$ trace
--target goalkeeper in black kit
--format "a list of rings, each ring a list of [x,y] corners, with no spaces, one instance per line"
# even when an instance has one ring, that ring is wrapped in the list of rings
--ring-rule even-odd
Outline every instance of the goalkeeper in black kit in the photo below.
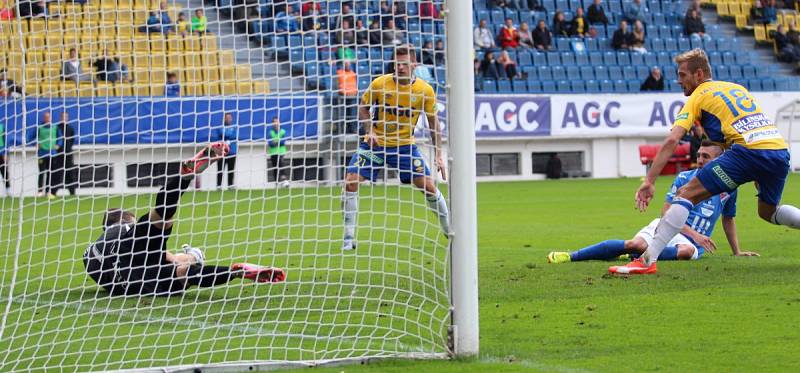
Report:
[[[208,166],[224,157],[229,151],[229,146],[222,142],[209,144],[191,159],[182,163],[179,175],[171,175],[156,196],[156,207],[136,220],[134,214],[120,209],[111,209],[106,212],[103,222],[103,232],[97,240],[86,249],[83,260],[88,275],[99,285],[114,295],[138,296],[143,295],[168,296],[180,294],[191,286],[210,287],[224,284],[234,279],[243,278],[262,283],[283,282],[287,276],[282,269],[242,263],[225,266],[205,265],[203,250],[185,245],[182,253],[174,254],[167,251],[166,245],[171,232],[180,197],[191,184],[195,176],[203,172]]]

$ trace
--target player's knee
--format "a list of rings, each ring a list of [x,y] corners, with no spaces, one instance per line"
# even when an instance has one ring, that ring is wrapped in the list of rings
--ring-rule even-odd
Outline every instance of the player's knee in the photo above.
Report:
[[[637,239],[632,239],[634,240],[629,240],[625,241],[624,246],[625,249],[631,252],[636,252],[643,253],[647,248],[647,244],[643,240]]]
[[[693,259],[695,252],[696,249],[690,246],[682,245],[678,247],[677,258],[679,260],[689,260]]]
[[[772,222],[772,218],[775,212],[776,208],[776,207],[771,205],[767,205],[763,203],[759,203],[758,210],[758,215],[764,220],[768,222]]]
[[[344,187],[346,192],[357,192],[359,187],[360,180],[358,175],[356,174],[347,174],[345,178],[345,187]]]

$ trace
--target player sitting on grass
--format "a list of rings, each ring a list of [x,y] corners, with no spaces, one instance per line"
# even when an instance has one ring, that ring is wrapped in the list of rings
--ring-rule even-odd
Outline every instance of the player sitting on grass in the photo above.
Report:
[[[449,236],[449,214],[445,199],[437,188],[435,180],[431,175],[424,159],[416,147],[413,132],[420,114],[424,112],[430,126],[432,143],[435,150],[435,163],[443,178],[446,178],[445,166],[441,153],[441,137],[435,107],[435,95],[432,87],[421,79],[416,79],[413,73],[416,66],[416,52],[412,46],[402,45],[395,48],[395,73],[381,76],[373,80],[368,88],[362,96],[359,117],[363,124],[366,134],[356,153],[352,157],[346,171],[345,184],[343,196],[344,228],[343,250],[351,250],[355,248],[355,229],[358,210],[358,193],[359,183],[367,179],[374,181],[383,167],[398,169],[401,182],[411,183],[425,194],[429,208],[437,214],[443,233]]]
[[[285,272],[278,268],[264,267],[243,263],[234,264],[229,267],[204,265],[204,253],[200,249],[183,245],[184,253],[172,254],[166,250],[166,244],[172,230],[172,219],[177,210],[180,197],[192,183],[195,175],[202,173],[210,164],[223,158],[228,152],[228,146],[220,141],[207,146],[193,158],[182,163],[179,175],[171,175],[156,196],[156,208],[136,220],[134,214],[120,209],[111,209],[106,212],[103,223],[104,231],[94,244],[89,246],[82,257],[88,276],[113,295],[148,295],[167,296],[179,294],[191,286],[208,287],[220,285],[237,278],[244,278],[258,282],[280,282],[285,280]]]
[[[734,256],[759,256],[754,252],[740,252],[734,218],[736,211],[737,191],[729,194],[725,193],[709,198],[694,207],[681,231],[672,238],[659,256],[658,260],[695,260],[700,258],[706,249],[713,252],[717,249],[711,237],[716,222],[721,213],[723,228]],[[647,226],[643,228],[630,240],[607,240],[571,253],[565,252],[550,252],[547,257],[548,263],[560,263],[590,260],[610,260],[625,254],[638,258],[652,242],[656,227],[660,219],[656,218]],[[710,141],[703,141],[697,153],[697,169],[682,172],[677,175],[670,190],[666,195],[662,213],[668,209],[678,189],[694,178],[698,170],[724,152],[720,146]]]
[[[664,213],[656,229],[652,242],[641,257],[623,266],[611,266],[609,272],[619,274],[651,274],[657,272],[656,261],[670,240],[681,230],[695,206],[715,195],[731,193],[744,183],[755,181],[758,189],[758,213],[761,218],[774,224],[800,229],[800,209],[790,205],[779,205],[790,164],[787,145],[778,129],[745,88],[739,84],[712,80],[712,70],[707,56],[703,50],[695,49],[675,57],[678,68],[678,83],[689,98],[676,118],[671,131],[658,152],[648,173],[636,194],[636,205],[641,211],[645,211],[655,192],[655,181],[676,147],[678,142],[695,123],[699,122],[710,140],[727,148],[726,152],[697,172],[696,177],[678,189],[670,207]]]

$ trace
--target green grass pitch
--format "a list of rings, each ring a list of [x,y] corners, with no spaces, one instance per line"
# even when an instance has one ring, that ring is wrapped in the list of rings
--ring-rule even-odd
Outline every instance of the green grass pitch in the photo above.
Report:
[[[274,286],[249,286],[239,281],[215,290],[191,291],[179,299],[107,299],[86,281],[79,258],[86,244],[100,232],[94,226],[105,208],[121,203],[119,199],[74,198],[45,203],[36,199],[24,199],[23,247],[29,250],[18,262],[20,270],[11,305],[7,302],[17,238],[18,200],[2,199],[0,221],[1,262],[3,266],[0,311],[12,309],[0,341],[0,371],[60,366],[73,370],[112,369],[159,365],[255,358],[287,359],[343,357],[369,350],[415,348],[437,350],[443,331],[432,325],[446,318],[444,284],[446,254],[433,216],[425,210],[421,196],[407,188],[378,186],[362,190],[359,238],[364,244],[352,255],[338,252],[339,216],[338,189],[324,189],[186,194],[171,243],[173,248],[186,241],[206,246],[209,262],[256,260],[289,268],[289,284]],[[386,361],[373,364],[324,368],[319,371],[424,371],[447,372],[482,371],[600,372],[611,371],[793,371],[800,365],[800,232],[766,224],[757,218],[753,185],[740,189],[737,221],[742,249],[761,252],[761,258],[732,258],[720,225],[714,232],[719,251],[696,262],[661,262],[658,276],[614,278],[605,275],[609,262],[594,262],[548,265],[544,257],[550,250],[571,250],[608,238],[628,238],[659,213],[660,197],[646,214],[637,213],[632,206],[637,179],[491,183],[478,185],[481,356],[457,361]],[[57,233],[32,235],[35,201],[35,216],[50,216],[44,223],[69,227]],[[790,176],[783,200],[798,206],[800,176]],[[123,203],[141,215],[149,204],[150,196],[126,197]],[[661,197],[672,180],[660,178],[657,195]],[[273,346],[256,356],[255,347]],[[422,337],[411,337],[400,330],[412,331]]]

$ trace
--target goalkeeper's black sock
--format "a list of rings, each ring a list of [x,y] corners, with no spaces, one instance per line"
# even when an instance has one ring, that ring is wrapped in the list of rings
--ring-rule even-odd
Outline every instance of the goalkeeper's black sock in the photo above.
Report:
[[[192,286],[207,287],[211,287],[224,284],[238,277],[232,272],[228,266],[216,266],[198,265],[190,265],[187,277],[188,284]]]
[[[171,220],[177,210],[180,197],[191,184],[193,177],[189,176],[180,176],[176,175],[169,177],[166,183],[159,191],[156,198],[156,211],[162,218],[162,220],[167,221]]]

